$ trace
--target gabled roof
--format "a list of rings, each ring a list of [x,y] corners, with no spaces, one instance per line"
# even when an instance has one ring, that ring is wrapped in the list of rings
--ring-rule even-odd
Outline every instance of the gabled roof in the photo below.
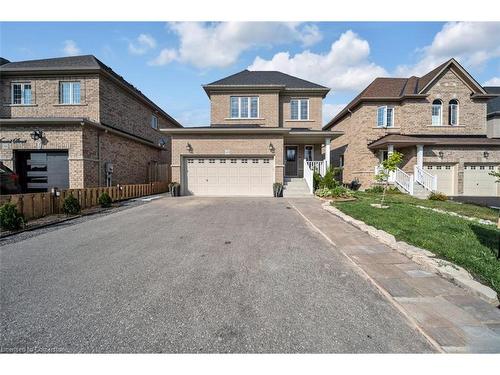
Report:
[[[488,116],[500,116],[500,86],[494,87],[490,86],[488,87],[484,87],[486,91],[490,94],[499,95],[494,98],[489,100],[487,104],[487,112]]]
[[[293,90],[312,90],[324,92],[324,96],[329,90],[329,88],[300,78],[277,71],[254,71],[245,70],[213,82],[203,86],[206,92],[208,93],[213,89],[244,87],[262,87]]]
[[[80,72],[90,72],[103,73],[112,78],[123,86],[136,96],[151,106],[157,111],[170,120],[174,126],[183,127],[180,123],[163,110],[142,93],[141,91],[127,81],[120,75],[115,72],[108,66],[92,55],[82,55],[80,56],[72,56],[55,58],[32,60],[13,62],[8,62],[0,66],[0,73],[4,75],[25,74],[33,73],[44,74],[54,74]]]
[[[453,65],[457,70],[463,80],[466,80],[473,91],[475,97],[482,97],[486,98],[490,97],[481,85],[454,59],[450,59],[423,76],[419,77],[414,76],[407,78],[377,78],[373,81],[323,128],[328,129],[337,123],[352,110],[361,103],[367,101],[400,101],[410,98],[424,98],[427,96],[426,91],[432,84],[436,80],[437,80],[446,69]]]

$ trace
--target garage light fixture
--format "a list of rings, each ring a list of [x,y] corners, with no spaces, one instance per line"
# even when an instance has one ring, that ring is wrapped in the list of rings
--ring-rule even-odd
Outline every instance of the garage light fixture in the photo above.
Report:
[[[193,148],[191,144],[189,143],[187,143],[186,148],[187,151],[191,153],[193,152]]]
[[[30,135],[31,137],[34,141],[41,140],[43,137],[43,132],[44,131],[36,129],[38,130],[34,130]]]
[[[485,157],[483,158],[488,158],[489,156],[489,152],[488,151],[484,151],[483,156]]]
[[[269,149],[271,153],[274,153],[275,152],[275,148],[271,142],[269,145]]]
[[[441,151],[440,150],[438,154],[441,159],[442,159],[444,155],[445,154]]]

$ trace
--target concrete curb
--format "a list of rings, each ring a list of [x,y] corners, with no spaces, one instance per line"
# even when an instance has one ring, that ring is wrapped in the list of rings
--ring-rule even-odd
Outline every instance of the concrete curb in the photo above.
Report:
[[[468,271],[450,262],[436,258],[434,254],[427,250],[413,246],[402,241],[397,241],[394,236],[382,230],[380,230],[368,225],[362,221],[352,218],[326,202],[322,204],[323,209],[342,219],[378,240],[398,252],[414,261],[428,271],[439,275],[466,289],[487,302],[495,306],[499,305],[497,293],[492,289],[474,280]]]

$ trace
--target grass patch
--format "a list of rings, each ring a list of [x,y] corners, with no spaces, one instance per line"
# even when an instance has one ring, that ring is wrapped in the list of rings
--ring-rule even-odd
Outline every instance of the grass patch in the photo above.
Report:
[[[450,261],[465,268],[481,281],[500,293],[500,261],[496,260],[499,234],[495,226],[481,224],[452,216],[418,208],[416,204],[456,212],[464,215],[479,217],[491,220],[496,220],[498,213],[493,217],[484,214],[489,213],[482,207],[465,204],[461,205],[451,202],[428,201],[418,200],[409,196],[397,194],[389,194],[386,199],[386,203],[391,208],[383,210],[369,206],[373,203],[379,203],[380,195],[360,192],[356,194],[358,200],[351,202],[335,202],[331,204],[346,214],[393,235],[398,239],[419,247],[430,250],[439,257]],[[460,207],[461,211],[453,210],[447,207]],[[478,212],[483,213],[482,217]]]

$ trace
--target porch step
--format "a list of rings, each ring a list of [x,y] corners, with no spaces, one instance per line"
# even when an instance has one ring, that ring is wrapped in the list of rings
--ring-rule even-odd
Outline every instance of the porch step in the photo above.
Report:
[[[308,197],[312,196],[307,185],[307,184],[303,178],[285,178],[283,189],[283,197]]]

